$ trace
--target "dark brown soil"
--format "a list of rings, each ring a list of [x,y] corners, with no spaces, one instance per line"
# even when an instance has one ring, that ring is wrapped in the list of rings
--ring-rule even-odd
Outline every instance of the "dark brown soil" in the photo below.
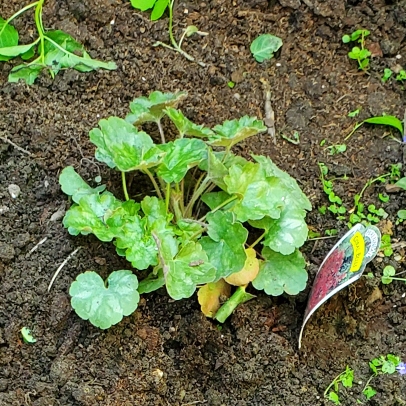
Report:
[[[222,0],[182,2],[176,5],[175,33],[192,23],[210,35],[187,39],[186,50],[208,65],[203,68],[166,49],[151,47],[156,40],[167,41],[167,18],[154,23],[123,0],[50,0],[46,2],[45,26],[65,30],[85,45],[93,57],[117,62],[118,70],[87,73],[63,71],[53,81],[45,74],[32,86],[7,83],[7,76],[14,63],[0,63],[0,134],[30,152],[30,156],[0,140],[0,406],[147,405],[182,406],[191,405],[315,405],[332,404],[322,398],[326,386],[348,365],[355,369],[356,383],[369,377],[368,361],[381,354],[394,353],[406,361],[406,285],[400,282],[385,287],[379,282],[383,266],[390,262],[400,270],[405,267],[405,250],[396,250],[397,259],[377,258],[366,271],[375,273],[375,279],[364,278],[327,303],[313,316],[306,329],[302,352],[297,350],[297,339],[309,289],[295,297],[270,298],[259,292],[258,298],[241,306],[221,328],[201,315],[196,297],[176,303],[160,293],[145,295],[137,312],[106,332],[102,331],[79,319],[70,307],[69,286],[78,273],[91,268],[105,277],[113,270],[129,266],[115,255],[114,248],[91,237],[72,238],[52,215],[69,202],[58,186],[59,172],[71,164],[90,182],[100,171],[110,190],[121,193],[118,176],[91,161],[95,150],[86,136],[101,118],[113,115],[125,116],[130,100],[153,91],[188,90],[189,96],[181,108],[190,119],[209,126],[248,114],[264,117],[264,99],[260,77],[270,81],[278,142],[274,145],[268,135],[258,136],[236,150],[246,156],[251,152],[267,155],[298,180],[316,208],[308,217],[308,223],[315,232],[337,227],[342,235],[347,228],[330,214],[320,215],[316,209],[327,202],[319,178],[318,162],[325,162],[336,175],[349,172],[349,180],[336,183],[348,206],[367,180],[387,172],[390,165],[404,160],[401,145],[385,137],[385,128],[363,126],[347,143],[347,152],[331,157],[320,143],[325,138],[326,145],[341,144],[355,122],[347,113],[361,107],[361,119],[384,113],[404,117],[405,92],[396,81],[381,84],[382,68],[402,64],[406,56],[406,2],[393,0],[274,0]],[[368,75],[357,72],[356,62],[348,60],[348,46],[341,44],[341,36],[362,27],[370,30],[369,44],[378,43],[384,55],[373,57]],[[403,405],[406,401],[406,379],[396,374],[377,378],[373,384],[379,393],[367,403],[373,405]],[[280,36],[285,41],[279,56],[260,65],[250,56],[249,45],[257,35],[268,32]],[[309,265],[309,287],[317,268],[335,240],[308,241],[304,249]],[[394,241],[405,241],[405,226],[394,226],[397,210],[406,206],[405,194],[397,194],[384,207],[389,214]],[[24,0],[11,0],[0,4],[0,16],[7,17],[28,3]],[[46,287],[58,266],[80,245],[81,250],[66,264],[49,294]],[[34,26],[30,15],[18,18],[16,26],[27,41]],[[356,405],[363,385],[342,392],[342,405]],[[38,341],[34,345],[23,344],[19,330],[24,326],[30,327]],[[382,186],[368,188],[365,201],[381,206],[377,196]],[[291,135],[298,130],[301,142],[297,146],[283,140],[279,134]],[[22,189],[19,197],[12,200],[6,188],[15,183]],[[31,249],[46,236],[47,240],[30,254]],[[226,86],[229,79],[237,83],[233,90]]]

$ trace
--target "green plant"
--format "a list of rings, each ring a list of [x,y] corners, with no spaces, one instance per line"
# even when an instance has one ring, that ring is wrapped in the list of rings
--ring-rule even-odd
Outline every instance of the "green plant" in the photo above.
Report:
[[[381,79],[384,84],[390,77],[391,77],[393,73],[391,69],[387,68],[385,68],[384,71],[383,75]]]
[[[168,7],[170,2],[169,0],[130,0],[131,4],[133,7],[142,11],[146,11],[147,10],[152,9],[151,14],[151,20],[153,21],[157,20],[162,17],[165,11]],[[173,5],[172,3],[171,8]]]
[[[300,136],[298,131],[294,131],[292,135],[292,137],[290,137],[282,133],[281,132],[281,137],[287,141],[295,145],[298,145],[300,142]]]
[[[333,402],[334,404],[339,405],[340,403],[339,396],[338,391],[339,393],[339,386],[340,382],[345,388],[351,388],[353,384],[354,374],[354,370],[347,365],[345,371],[336,376],[326,389],[324,393],[324,397]],[[334,390],[330,389],[334,388]]]
[[[400,142],[405,143],[406,141],[406,134],[405,134],[403,122],[396,117],[388,115],[378,116],[369,118],[359,123],[355,124],[351,132],[346,136],[344,140],[348,140],[355,132],[359,128],[365,123],[381,125],[386,125],[396,129],[401,133],[402,141]],[[393,138],[396,140],[398,139]]]
[[[388,257],[392,255],[393,253],[393,251],[391,243],[391,239],[389,234],[383,234],[381,240],[381,244],[380,248],[383,252],[386,257]]]
[[[406,71],[404,70],[402,70],[397,74],[396,79],[397,81],[401,81],[402,82],[406,80]]]
[[[373,374],[368,380],[365,385],[362,391],[367,400],[373,397],[377,393],[375,389],[370,385],[371,381],[377,376],[383,374],[392,374],[396,372],[396,368],[400,363],[400,358],[391,354],[387,354],[386,356],[381,356],[372,360],[369,364],[371,370]]]
[[[328,174],[328,167],[323,163],[318,163],[320,171],[320,178],[323,186],[323,190],[327,195],[329,200],[332,204],[327,208],[331,213],[338,215],[337,218],[339,221],[345,219],[344,215],[347,211],[340,197],[336,195],[333,189],[333,180],[328,180],[324,177]],[[319,208],[319,210],[323,208]]]
[[[351,35],[344,35],[342,38],[343,43],[348,43],[356,41],[361,45],[359,46],[354,46],[348,54],[349,58],[352,59],[357,60],[359,68],[364,71],[367,71],[369,67],[369,57],[371,56],[371,52],[366,48],[365,43],[365,39],[371,32],[367,30],[362,29],[354,31]]]
[[[352,117],[351,118],[358,116],[360,112],[360,108],[357,109],[352,111],[348,113],[348,117]]]
[[[151,20],[155,20],[160,19],[167,8],[169,12],[168,23],[168,30],[170,42],[170,45],[160,41],[155,42],[153,46],[162,46],[171,50],[177,52],[183,56],[188,60],[194,62],[203,67],[207,66],[202,62],[198,61],[190,54],[183,50],[182,45],[185,38],[197,34],[205,37],[207,33],[198,30],[197,26],[191,25],[186,27],[181,36],[179,41],[176,40],[173,31],[173,13],[175,0],[130,0],[133,7],[142,11],[145,11],[152,8],[151,16]]]
[[[228,80],[227,85],[230,89],[233,89],[235,86],[235,82],[231,81],[229,81]]]
[[[63,191],[71,197],[74,203],[66,213],[63,222],[71,235],[93,234],[103,242],[113,241],[118,255],[125,257],[137,271],[138,276],[141,280],[137,286],[136,276],[128,271],[117,271],[110,274],[107,289],[98,275],[93,272],[80,275],[71,287],[72,304],[80,317],[87,318],[98,327],[105,328],[136,309],[139,294],[151,292],[165,286],[170,297],[176,300],[192,296],[196,288],[211,284],[207,290],[218,296],[224,289],[216,284],[223,280],[236,287],[234,294],[217,310],[210,310],[211,316],[223,321],[237,305],[253,297],[245,291],[250,282],[257,289],[276,296],[284,292],[294,295],[305,288],[307,277],[304,258],[298,249],[307,240],[308,230],[304,218],[311,205],[295,181],[265,156],[252,155],[253,162],[232,154],[231,148],[238,142],[267,130],[262,121],[246,116],[238,120],[227,121],[210,129],[190,121],[176,107],[186,96],[185,92],[171,93],[152,92],[148,97],[139,97],[130,104],[130,113],[126,118],[110,117],[99,122],[99,127],[90,131],[90,141],[97,146],[95,155],[98,160],[121,172],[124,201],[119,200],[102,186],[92,188],[70,167],[63,169],[59,181]],[[130,198],[125,177],[128,172],[136,172],[150,179],[155,191],[155,196],[145,196],[136,202]],[[163,143],[157,144],[139,126],[147,122],[155,122]],[[161,122],[166,115],[179,132],[176,139],[168,142]],[[247,224],[258,230],[250,239]],[[114,301],[114,316],[107,308]],[[264,245],[259,254],[256,250],[260,242]],[[219,303],[215,296],[211,301]]]
[[[406,283],[406,278],[399,278],[399,274],[400,275],[404,274],[404,272],[399,272],[401,273],[396,274],[396,271],[394,267],[390,265],[386,265],[388,266],[385,266],[381,280],[382,284],[388,284],[392,283],[393,280],[397,280],[402,281]]]
[[[18,82],[21,78],[28,84],[33,84],[35,80],[44,68],[48,70],[53,78],[61,69],[72,68],[82,72],[87,72],[101,68],[111,70],[116,69],[116,64],[113,62],[104,62],[92,59],[81,44],[74,40],[71,36],[64,32],[59,30],[46,30],[43,25],[42,17],[43,5],[45,0],[38,0],[24,7],[6,20],[0,17],[0,61],[7,61],[19,56],[26,61],[31,60],[30,62],[24,63],[14,67],[11,71],[8,77],[8,82]],[[18,32],[10,23],[18,16],[32,8],[35,8],[34,17],[35,25],[38,36],[31,44],[19,45],[19,36]],[[38,57],[34,58],[37,53]]]
[[[26,327],[23,327],[20,331],[23,338],[23,341],[26,343],[32,344],[36,342],[37,341],[33,336],[30,329]]]
[[[335,144],[337,145],[333,145],[326,147],[326,151],[327,149],[329,151],[329,155],[336,155],[345,152],[347,148],[346,144]]]
[[[264,60],[268,60],[272,58],[275,52],[279,50],[283,44],[282,39],[276,36],[269,34],[262,34],[255,39],[251,44],[250,49],[253,56],[257,62],[263,62]]]
[[[366,189],[373,184],[377,182],[385,182],[385,179],[391,175],[388,173],[367,181],[360,193],[354,196],[354,206],[350,215],[348,225],[350,229],[354,224],[361,222],[365,224],[371,224],[378,223],[381,219],[385,219],[388,215],[384,209],[382,208],[377,209],[373,204],[367,206],[367,209],[365,213],[365,205],[360,201]]]

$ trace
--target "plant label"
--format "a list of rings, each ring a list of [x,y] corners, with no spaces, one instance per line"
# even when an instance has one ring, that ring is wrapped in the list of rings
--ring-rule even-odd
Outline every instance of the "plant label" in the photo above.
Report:
[[[361,224],[357,224],[341,238],[339,242],[332,248],[322,263],[316,275],[309,297],[299,337],[299,348],[300,350],[302,336],[305,325],[314,312],[331,297],[341,290],[361,277],[367,263],[371,261],[376,255],[380,247],[381,237],[379,229],[374,226],[365,226]]]

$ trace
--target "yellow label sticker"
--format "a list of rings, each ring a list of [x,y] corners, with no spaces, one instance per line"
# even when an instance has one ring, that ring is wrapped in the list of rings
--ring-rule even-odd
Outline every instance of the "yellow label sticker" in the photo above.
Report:
[[[364,258],[365,252],[365,242],[362,234],[358,231],[354,235],[350,240],[350,242],[353,248],[354,252],[354,254],[350,269],[350,272],[357,272],[361,267]]]

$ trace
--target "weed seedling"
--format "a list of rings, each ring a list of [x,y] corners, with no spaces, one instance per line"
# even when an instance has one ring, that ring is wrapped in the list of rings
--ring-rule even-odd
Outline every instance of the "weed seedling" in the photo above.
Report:
[[[385,266],[381,280],[382,284],[388,284],[392,283],[393,280],[397,280],[402,281],[406,283],[406,278],[400,278],[399,276],[405,273],[405,271],[400,273],[396,274],[396,271],[394,267],[390,265],[386,265],[388,266]]]
[[[329,385],[326,389],[324,393],[324,397],[333,402],[334,404],[339,405],[340,401],[338,391],[339,393],[339,386],[340,382],[345,388],[352,388],[354,376],[354,370],[348,366],[347,366],[344,372],[340,373]]]
[[[348,35],[344,35],[342,38],[343,43],[348,43],[356,41],[361,45],[359,46],[354,46],[348,54],[350,59],[357,60],[359,68],[364,71],[364,72],[368,70],[369,66],[369,57],[371,56],[371,52],[366,48],[365,43],[365,39],[371,32],[367,30],[362,29],[360,30],[355,30],[352,34]]]
[[[23,341],[26,343],[32,344],[36,342],[37,341],[33,336],[30,329],[26,327],[23,327],[20,331],[23,338]]]
[[[209,35],[208,33],[199,31],[197,27],[193,25],[187,26],[184,30],[178,42],[176,39],[173,32],[173,18],[174,4],[175,0],[130,0],[133,7],[143,11],[147,10],[152,8],[151,20],[156,20],[162,17],[165,10],[168,9],[169,13],[168,30],[170,42],[170,45],[160,41],[155,42],[153,46],[162,46],[171,50],[177,52],[183,56],[188,60],[194,62],[203,67],[207,66],[202,62],[197,61],[194,57],[182,49],[182,45],[185,38],[197,34],[203,36]]]
[[[333,190],[333,181],[329,180],[326,180],[325,176],[328,174],[328,167],[323,163],[318,163],[320,171],[320,178],[323,186],[323,190],[327,195],[329,200],[332,204],[328,208],[329,211],[337,215],[337,219],[340,220],[346,219],[343,215],[348,210],[343,206],[342,199],[338,196],[337,196]]]
[[[292,135],[292,137],[290,137],[282,133],[281,132],[281,137],[287,141],[295,145],[298,145],[300,142],[300,136],[298,131],[294,131]]]
[[[117,322],[137,309],[140,295],[154,291],[164,286],[172,299],[177,300],[190,297],[199,289],[198,298],[204,314],[223,322],[232,312],[237,305],[253,298],[246,290],[251,282],[254,288],[276,296],[286,292],[293,295],[304,289],[307,281],[306,263],[299,249],[307,240],[308,230],[304,217],[312,206],[294,179],[280,169],[266,156],[252,155],[252,162],[231,152],[233,146],[247,138],[266,131],[263,121],[247,116],[210,128],[190,122],[176,106],[188,95],[184,92],[166,93],[156,91],[145,97],[139,97],[130,104],[130,112],[125,118],[111,117],[101,120],[98,127],[90,131],[90,140],[96,147],[95,158],[121,173],[124,200],[116,197],[101,185],[91,188],[71,166],[62,171],[59,180],[63,192],[72,197],[74,203],[66,213],[63,222],[71,235],[93,234],[102,242],[113,242],[118,255],[126,258],[138,274],[141,280],[130,270],[112,271],[106,282],[93,270],[79,275],[70,287],[71,303],[78,315],[104,330]],[[153,195],[144,194],[134,196],[127,188],[126,176],[128,172],[149,179],[154,189]],[[154,122],[161,137],[161,143],[157,143],[140,127],[147,122]],[[165,116],[177,130],[177,137],[169,142],[161,122]],[[256,228],[255,234],[250,237],[248,232]]]
[[[382,234],[380,250],[382,250],[385,256],[386,257],[390,257],[393,253],[393,251],[391,243],[391,239],[389,234],[384,234],[383,236]]]
[[[402,84],[405,80],[406,82],[406,71],[404,70],[402,70],[397,74],[396,79],[396,80],[402,82]]]
[[[360,111],[359,107],[358,109],[355,110],[348,113],[348,117],[354,118],[355,117],[359,115]]]
[[[362,391],[367,400],[373,397],[377,392],[370,384],[373,379],[379,375],[386,374],[392,374],[396,372],[398,367],[400,363],[400,358],[391,354],[387,354],[386,356],[381,356],[372,360],[369,364],[370,368],[373,373],[366,383]]]
[[[255,39],[251,44],[250,49],[252,54],[256,61],[261,63],[265,60],[269,60],[273,57],[275,52],[276,52],[282,47],[283,43],[282,39],[278,37],[271,34],[262,34]]]
[[[392,75],[393,73],[391,69],[387,68],[385,68],[384,71],[383,75],[381,79],[383,83],[384,83],[389,80],[389,79]]]
[[[117,65],[113,62],[104,62],[92,59],[81,44],[74,40],[71,36],[64,32],[59,30],[46,30],[43,25],[42,17],[44,0],[38,0],[24,7],[6,20],[0,18],[0,61],[6,61],[18,57],[26,61],[31,60],[30,62],[24,63],[14,67],[11,71],[8,77],[8,82],[17,82],[21,79],[25,81],[29,85],[33,84],[35,80],[45,67],[53,78],[61,69],[72,68],[82,72],[87,72],[101,68],[102,69],[115,70]],[[19,35],[17,31],[10,23],[17,17],[34,7],[34,20],[38,36],[32,43],[24,45],[19,44]]]
[[[338,144],[330,146],[329,146],[325,149],[329,151],[329,155],[336,155],[342,153],[344,153],[347,149],[347,148],[346,144]]]

